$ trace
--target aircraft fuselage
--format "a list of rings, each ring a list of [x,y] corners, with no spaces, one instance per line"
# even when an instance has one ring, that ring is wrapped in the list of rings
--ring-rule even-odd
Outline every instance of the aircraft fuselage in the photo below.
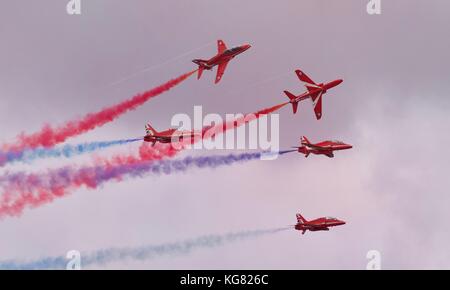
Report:
[[[320,93],[325,94],[328,90],[333,88],[337,86],[343,82],[343,80],[342,79],[338,79],[327,83],[325,84],[321,84],[317,85],[317,88],[312,90],[307,91],[293,99],[290,100],[290,103],[297,103],[306,99],[311,98],[311,96],[316,95]]]
[[[298,152],[301,153],[305,154],[306,158],[310,154],[321,155],[325,155],[331,158],[334,157],[334,151],[346,150],[352,148],[352,145],[346,144],[341,142],[339,143],[331,141],[325,141],[320,143],[314,144],[303,143],[301,147],[298,147]]]
[[[249,44],[245,44],[247,45],[244,45],[225,50],[223,53],[218,54],[215,56],[211,58],[204,63],[202,64],[205,69],[209,70],[213,68],[213,67],[222,63],[228,62],[236,56],[242,53],[251,47]]]
[[[331,226],[332,227],[338,226],[342,225],[347,224],[343,221],[335,219],[321,218],[314,220],[301,223],[302,222],[300,222],[295,225],[295,229],[301,231],[305,232],[306,231],[329,231]]]

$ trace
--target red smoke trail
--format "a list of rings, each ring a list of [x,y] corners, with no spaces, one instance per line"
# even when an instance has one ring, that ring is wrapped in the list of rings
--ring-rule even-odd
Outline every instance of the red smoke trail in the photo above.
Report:
[[[218,134],[220,134],[228,130],[235,129],[241,126],[259,118],[264,115],[267,115],[276,111],[288,104],[290,102],[285,102],[272,107],[263,109],[253,113],[246,114],[241,117],[234,120],[228,121],[224,123],[213,126],[209,126],[202,129],[202,135],[203,139],[208,139],[213,137]]]
[[[196,69],[169,81],[161,85],[143,93],[137,95],[132,98],[115,105],[105,108],[97,113],[89,113],[81,119],[69,121],[62,125],[56,128],[52,128],[49,124],[45,125],[40,131],[33,134],[27,135],[23,133],[17,137],[18,141],[14,144],[3,144],[3,151],[20,151],[29,148],[35,148],[41,146],[46,147],[50,147],[63,142],[68,138],[79,135],[100,126],[112,121],[128,111],[133,110],[147,102],[151,98],[159,95],[169,90],[182,82],[196,72]]]
[[[33,208],[38,207],[51,202],[57,198],[61,198],[71,193],[72,190],[79,188],[83,186],[90,189],[95,189],[99,186],[95,173],[95,169],[101,167],[103,172],[113,171],[117,167],[125,165],[131,165],[146,161],[155,161],[174,156],[179,151],[169,144],[158,144],[153,147],[147,143],[143,143],[140,147],[138,156],[132,155],[117,155],[110,159],[104,159],[96,158],[93,166],[87,166],[79,168],[69,167],[51,170],[43,174],[26,174],[22,173],[14,174],[10,179],[8,184],[4,187],[4,191],[0,198],[0,218],[7,215],[12,216],[19,216],[27,206]],[[47,177],[53,174],[59,170],[61,180],[57,181]],[[66,176],[68,183],[63,183]],[[120,181],[120,177],[116,179]]]
[[[148,143],[144,143],[140,146],[138,156],[134,155],[116,155],[111,158],[94,158],[94,166],[86,166],[79,168],[70,167],[59,169],[42,174],[35,174],[17,173],[3,178],[8,181],[0,200],[0,218],[6,216],[19,216],[23,211],[27,207],[35,208],[51,202],[55,199],[63,197],[71,193],[71,191],[84,186],[91,189],[96,189],[98,185],[97,177],[94,173],[96,168],[102,167],[102,172],[111,172],[124,165],[135,165],[154,160],[159,160],[172,157],[184,149],[182,146],[173,146],[173,144],[158,144],[153,147]],[[236,128],[260,117],[274,112],[288,103],[283,103],[254,113],[245,115],[244,117],[203,129],[204,135],[203,139],[209,138],[224,131]],[[47,177],[54,175],[54,171],[59,171],[58,175],[60,179],[58,182]],[[61,180],[65,181],[63,176],[67,176],[68,184],[61,184]],[[121,181],[121,175],[115,180]]]

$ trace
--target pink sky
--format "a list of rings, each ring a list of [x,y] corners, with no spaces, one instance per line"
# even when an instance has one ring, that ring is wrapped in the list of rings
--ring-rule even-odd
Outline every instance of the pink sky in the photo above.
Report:
[[[150,121],[157,129],[167,128],[174,113],[193,113],[193,105],[202,105],[205,112],[222,114],[254,111],[286,100],[282,90],[300,93],[302,89],[293,71],[299,67],[319,82],[342,78],[345,82],[325,95],[322,121],[315,120],[310,104],[301,105],[296,116],[287,107],[280,111],[280,148],[296,146],[300,135],[307,135],[311,141],[338,138],[355,146],[351,151],[337,153],[334,159],[316,156],[287,155],[275,161],[262,161],[213,170],[195,170],[185,174],[129,180],[119,183],[110,183],[95,191],[82,189],[49,205],[28,211],[20,218],[8,218],[0,221],[0,259],[34,259],[42,256],[63,255],[69,250],[89,251],[113,246],[122,247],[177,241],[205,234],[293,225],[296,211],[309,218],[331,215],[346,220],[347,225],[324,232],[301,234],[291,231],[212,249],[200,250],[181,257],[164,257],[148,261],[131,261],[108,265],[112,268],[199,269],[364,269],[367,263],[366,254],[368,250],[380,250],[384,269],[449,268],[450,255],[447,249],[450,239],[446,223],[450,218],[448,166],[450,158],[445,149],[450,140],[449,95],[449,1],[384,0],[382,15],[369,17],[365,9],[366,1],[356,0],[261,1],[141,0],[124,1],[114,0],[83,1],[82,16],[70,16],[65,13],[65,1],[55,0],[24,4],[19,1],[4,0],[0,12],[0,128],[2,141],[9,141],[21,131],[34,132],[45,122],[57,124],[122,100],[192,69],[191,59],[211,57],[216,51],[215,41],[221,37],[229,46],[251,43],[252,48],[231,62],[219,86],[212,83],[215,73],[205,72],[200,82],[194,78],[112,123],[68,142],[111,140],[142,135],[145,122]],[[60,165],[61,160],[44,160],[36,164],[0,169],[0,173],[16,169],[39,170]],[[116,85],[111,84],[143,69],[156,66],[151,70]],[[106,156],[117,150],[135,150],[131,146],[99,153]],[[90,159],[86,155],[75,162]],[[183,55],[198,48],[193,54]]]

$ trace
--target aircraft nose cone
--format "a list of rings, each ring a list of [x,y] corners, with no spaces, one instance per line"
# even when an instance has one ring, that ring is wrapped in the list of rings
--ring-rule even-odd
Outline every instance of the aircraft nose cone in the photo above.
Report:
[[[246,44],[241,47],[245,50],[246,50],[252,47],[251,46],[250,44]]]
[[[339,79],[338,81],[337,79],[337,85],[341,84],[343,81],[343,79]]]

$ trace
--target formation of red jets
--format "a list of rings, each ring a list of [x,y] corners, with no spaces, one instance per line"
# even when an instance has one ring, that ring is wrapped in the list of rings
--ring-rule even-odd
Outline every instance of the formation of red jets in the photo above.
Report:
[[[305,85],[306,91],[297,96],[286,90],[284,92],[289,99],[289,103],[292,105],[293,113],[296,114],[299,102],[306,100],[311,100],[317,121],[322,118],[322,97],[329,90],[341,84],[344,80],[338,79],[324,83],[316,83],[310,77],[300,70],[296,70],[295,72],[299,80]],[[217,71],[215,80],[215,84],[220,83],[228,64],[233,58],[249,49],[252,45],[246,44],[229,49],[221,39],[217,41],[218,50],[217,54],[209,59],[194,59],[192,62],[198,65],[198,73],[197,78],[200,79],[204,70],[211,70],[217,65]],[[294,147],[307,158],[311,153],[317,155],[324,155],[330,158],[334,158],[334,152],[337,151],[351,149],[352,145],[339,141],[332,141],[328,140],[316,143],[312,143],[303,135],[300,140],[300,146]],[[143,141],[151,142],[154,146],[156,142],[165,143],[170,143],[174,140],[180,141],[184,139],[197,137],[198,133],[192,131],[180,132],[175,129],[171,129],[159,132],[152,128],[148,123],[145,128],[147,130]],[[330,227],[343,225],[347,222],[335,218],[323,217],[309,221],[306,220],[299,212],[297,215],[297,224],[293,227],[305,234],[306,230],[313,231],[329,231]]]

